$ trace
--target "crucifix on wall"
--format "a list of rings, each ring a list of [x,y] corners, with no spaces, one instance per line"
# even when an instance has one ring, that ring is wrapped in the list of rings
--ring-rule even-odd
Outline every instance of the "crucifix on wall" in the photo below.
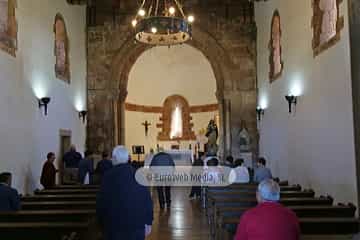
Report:
[[[146,120],[144,120],[146,121],[141,124],[144,126],[145,130],[145,135],[147,138],[148,134],[149,126],[151,126],[151,123]]]

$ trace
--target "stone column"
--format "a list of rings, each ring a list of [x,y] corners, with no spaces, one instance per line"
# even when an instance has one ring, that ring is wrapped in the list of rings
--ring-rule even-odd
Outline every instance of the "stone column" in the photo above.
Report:
[[[358,201],[358,205],[360,205],[360,113],[360,97],[359,93],[360,89],[360,74],[359,70],[360,62],[360,48],[359,44],[360,40],[360,2],[357,0],[348,0],[349,8],[349,19],[350,41],[351,67],[352,77],[353,108],[354,120],[354,127],[355,147],[357,178]]]
[[[127,92],[125,91],[120,91],[117,107],[117,127],[118,125],[117,131],[118,141],[117,139],[118,144],[123,145],[125,144],[125,114],[126,108],[125,110],[125,105],[127,94]]]
[[[227,156],[232,154],[232,145],[231,126],[231,102],[229,99],[225,99],[224,103],[225,113],[225,140],[226,138],[225,145],[225,155]]]
[[[218,155],[222,158],[224,158],[225,154],[225,120],[224,101],[223,95],[217,91],[216,96],[218,100],[219,108],[219,125],[221,126],[218,126],[219,132],[219,148]]]

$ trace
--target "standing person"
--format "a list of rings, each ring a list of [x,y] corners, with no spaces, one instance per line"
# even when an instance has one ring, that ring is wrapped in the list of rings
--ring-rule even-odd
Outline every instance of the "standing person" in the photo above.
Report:
[[[189,199],[192,200],[198,198],[202,197],[201,196],[201,186],[192,186],[190,196],[189,194]],[[199,158],[195,160],[193,164],[193,167],[197,168],[198,167],[202,167],[204,165],[202,160],[203,159]]]
[[[161,151],[155,155],[154,156],[151,162],[150,167],[175,167],[175,164],[170,154]],[[160,209],[164,209],[166,203],[167,208],[170,208],[171,204],[171,187],[169,186],[157,186],[157,190],[158,194]],[[164,191],[165,193],[165,198],[164,195]]]
[[[80,161],[79,166],[78,173],[78,177],[80,184],[92,184],[92,176],[94,172],[93,160],[92,157],[93,153],[90,151],[88,149],[85,153],[85,158]],[[88,180],[87,181],[86,176],[88,176]]]
[[[144,165],[145,167],[149,167],[151,163],[152,159],[154,155],[154,150],[155,149],[151,148],[149,154],[148,153],[145,157]]]
[[[235,162],[235,168],[234,168],[231,170],[229,178],[230,178],[230,183],[247,183],[250,181],[249,172],[247,167],[243,166],[244,162],[244,160],[242,159],[237,159]]]
[[[16,189],[11,188],[11,185],[12,177],[11,173],[5,172],[0,174],[0,212],[17,211],[21,209],[20,197]]]
[[[299,222],[295,213],[294,212],[278,203],[280,199],[280,187],[275,181],[268,179],[259,184],[256,196],[257,196],[258,206],[245,212],[241,217],[234,240],[258,239],[265,240],[300,240],[300,231]]]
[[[64,163],[62,180],[64,184],[73,184],[78,182],[78,170],[79,164],[82,158],[81,154],[80,153],[76,151],[76,149],[75,145],[71,145],[69,151],[64,154],[63,159],[63,165]]]
[[[139,185],[135,178],[135,169],[128,163],[129,153],[124,146],[117,146],[113,151],[113,163],[114,167],[105,174],[99,191],[97,197],[97,216],[104,229],[104,240],[117,240],[121,239],[132,240],[144,240],[146,236],[150,234],[153,218],[153,206],[151,196],[149,191],[146,187]]]
[[[109,157],[109,156],[108,152],[104,151],[102,154],[102,159],[101,161],[97,163],[96,171],[95,171],[100,177],[101,180],[104,175],[105,173],[106,172],[112,168],[113,166],[113,165]]]
[[[264,180],[273,178],[272,177],[271,170],[268,168],[266,168],[266,162],[265,158],[259,158],[257,164],[257,168],[255,169],[254,178],[254,182],[260,183]]]
[[[47,155],[47,159],[43,166],[41,175],[40,182],[46,190],[54,187],[56,183],[56,175],[57,171],[54,165],[54,162],[56,158],[54,153],[53,152],[49,152]]]

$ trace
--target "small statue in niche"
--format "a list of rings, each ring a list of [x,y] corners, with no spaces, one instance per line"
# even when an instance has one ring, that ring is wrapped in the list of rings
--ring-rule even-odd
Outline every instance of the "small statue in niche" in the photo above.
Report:
[[[241,122],[241,129],[238,136],[239,142],[240,153],[241,152],[250,152],[251,148],[251,138],[246,126],[246,123],[243,119]]]
[[[207,155],[212,156],[213,156],[217,155],[218,147],[217,143],[218,135],[218,128],[215,122],[215,120],[211,119],[208,125],[206,134],[204,135],[208,138],[207,147]]]
[[[337,17],[337,4],[336,0],[320,0],[319,7],[322,12],[323,12],[320,39],[320,44],[322,44],[326,43],[332,39],[336,35],[337,31],[336,28],[338,15]]]

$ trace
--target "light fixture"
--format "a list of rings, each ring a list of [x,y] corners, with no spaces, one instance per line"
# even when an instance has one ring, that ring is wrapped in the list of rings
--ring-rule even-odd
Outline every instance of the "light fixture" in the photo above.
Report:
[[[44,112],[45,116],[47,115],[48,111],[48,105],[50,102],[51,98],[49,97],[45,97],[38,99],[38,101],[40,110],[43,106],[44,108]]]
[[[85,110],[81,111],[79,111],[79,118],[82,119],[82,120],[84,124],[86,119],[87,113],[87,111]]]
[[[256,110],[257,115],[258,119],[258,121],[261,121],[261,116],[264,115],[265,111],[266,110],[260,107],[257,107]]]
[[[192,27],[191,25],[195,19],[193,15],[186,16],[182,6],[178,0],[143,0],[141,5],[131,23],[135,30],[135,39],[139,42],[151,45],[162,45],[167,46],[185,43],[192,38]]]
[[[297,102],[297,97],[293,95],[289,95],[285,96],[286,101],[288,102],[289,112],[290,113],[292,113],[292,105],[296,106]]]

